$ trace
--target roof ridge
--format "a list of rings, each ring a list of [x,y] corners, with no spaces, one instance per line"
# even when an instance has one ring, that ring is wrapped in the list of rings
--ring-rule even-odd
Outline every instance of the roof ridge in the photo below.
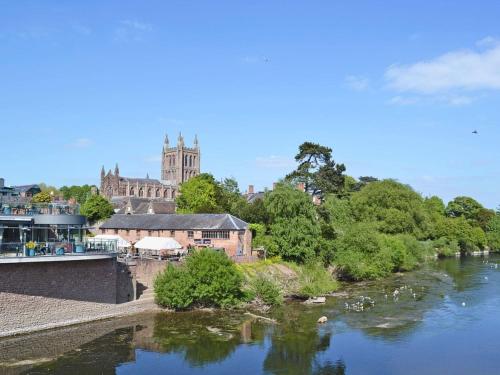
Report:
[[[234,220],[232,215],[228,213],[226,214],[227,216],[227,218],[228,216],[235,229],[239,229],[239,228],[236,224]]]

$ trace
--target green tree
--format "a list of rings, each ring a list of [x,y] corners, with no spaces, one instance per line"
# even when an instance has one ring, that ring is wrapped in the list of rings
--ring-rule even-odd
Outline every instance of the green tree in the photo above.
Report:
[[[335,241],[336,252],[335,253],[335,262],[341,274],[345,278],[354,280],[375,279],[386,276],[393,271],[394,266],[390,251],[387,251],[387,247],[381,244],[381,236],[376,230],[373,224],[363,223],[356,223],[348,228],[345,234]]]
[[[47,191],[42,191],[42,192],[35,194],[32,199],[32,203],[48,203],[52,202],[52,195]]]
[[[60,191],[62,195],[65,200],[74,199],[80,204],[82,204],[91,196],[92,186],[88,185],[78,186],[74,185],[72,186],[65,186],[61,187]]]
[[[211,175],[202,174],[193,178],[192,178],[180,186],[180,195],[177,197],[176,202],[178,211],[182,213],[220,213],[222,210],[218,203],[217,199],[219,194],[219,187]]]
[[[113,206],[111,204],[106,198],[100,195],[94,195],[89,197],[85,203],[81,207],[80,211],[82,215],[86,216],[90,223],[94,223],[109,218],[114,212]]]
[[[299,151],[295,158],[299,164],[298,168],[287,176],[286,179],[295,183],[303,183],[307,192],[313,195],[325,196],[330,193],[340,194],[344,191],[345,181],[344,173],[346,169],[343,164],[336,164],[332,157],[332,149],[321,145],[310,142],[306,142],[299,146]]]
[[[313,259],[320,250],[320,241],[321,231],[318,223],[304,216],[298,216],[290,218],[278,218],[271,226],[271,234],[276,254],[270,253],[269,256],[279,255],[285,260],[301,263]]]
[[[277,219],[287,219],[299,216],[303,216],[312,221],[316,219],[316,213],[314,205],[311,198],[308,194],[301,191],[286,183],[279,183],[273,191],[266,194],[264,201],[264,205],[269,215],[271,222],[275,221]]]
[[[492,250],[493,251],[500,251],[500,215],[496,214],[495,216],[491,218],[489,222],[488,221],[486,236],[487,234],[488,245]]]
[[[460,196],[455,198],[450,202],[448,204],[445,211],[447,216],[455,218],[462,217],[466,218],[472,225],[480,225],[480,221],[484,228],[490,217],[484,218],[485,210],[483,206],[477,201],[470,197]]]
[[[426,211],[423,204],[423,198],[408,185],[404,185],[393,180],[384,180],[376,182],[371,182],[358,192],[353,194],[351,200],[351,204],[355,218],[359,221],[375,222],[381,231],[388,234],[400,234],[404,233],[411,234],[420,239],[428,237],[430,222],[429,216]]]

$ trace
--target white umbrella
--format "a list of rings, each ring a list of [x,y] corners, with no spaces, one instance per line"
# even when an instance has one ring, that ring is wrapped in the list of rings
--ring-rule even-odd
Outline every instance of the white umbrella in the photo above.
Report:
[[[175,239],[168,237],[144,237],[143,239],[137,242],[134,246],[136,249],[147,250],[154,250],[158,251],[165,250],[175,250],[182,249],[182,247]]]

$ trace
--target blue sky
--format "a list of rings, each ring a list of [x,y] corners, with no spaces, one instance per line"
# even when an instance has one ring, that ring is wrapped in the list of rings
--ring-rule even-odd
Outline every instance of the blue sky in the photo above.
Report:
[[[197,133],[202,147],[202,170],[220,178],[234,176],[244,191],[251,182],[260,190],[292,170],[298,145],[307,140],[333,147],[335,160],[346,164],[350,176],[372,175],[381,178],[396,178],[426,195],[436,194],[448,200],[458,195],[471,195],[492,209],[500,204],[500,153],[498,149],[500,134],[500,2],[496,1],[203,1],[0,1],[0,173],[11,185],[45,181],[53,185],[98,183],[101,165],[112,168],[117,161],[123,175],[160,177],[159,157],[165,131],[174,141],[181,130],[189,144]]]

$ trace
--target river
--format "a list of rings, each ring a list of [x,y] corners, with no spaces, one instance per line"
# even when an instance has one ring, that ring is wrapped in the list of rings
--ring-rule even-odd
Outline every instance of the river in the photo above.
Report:
[[[205,374],[350,374],[500,374],[500,256],[485,258],[446,259],[434,262],[414,272],[399,274],[382,281],[346,285],[338,296],[328,298],[326,305],[308,307],[295,301],[273,311],[269,315],[277,320],[277,324],[259,320],[240,312],[199,312],[145,314],[0,341],[0,373],[11,374]],[[320,316],[328,317],[328,323],[322,326],[316,323]]]

